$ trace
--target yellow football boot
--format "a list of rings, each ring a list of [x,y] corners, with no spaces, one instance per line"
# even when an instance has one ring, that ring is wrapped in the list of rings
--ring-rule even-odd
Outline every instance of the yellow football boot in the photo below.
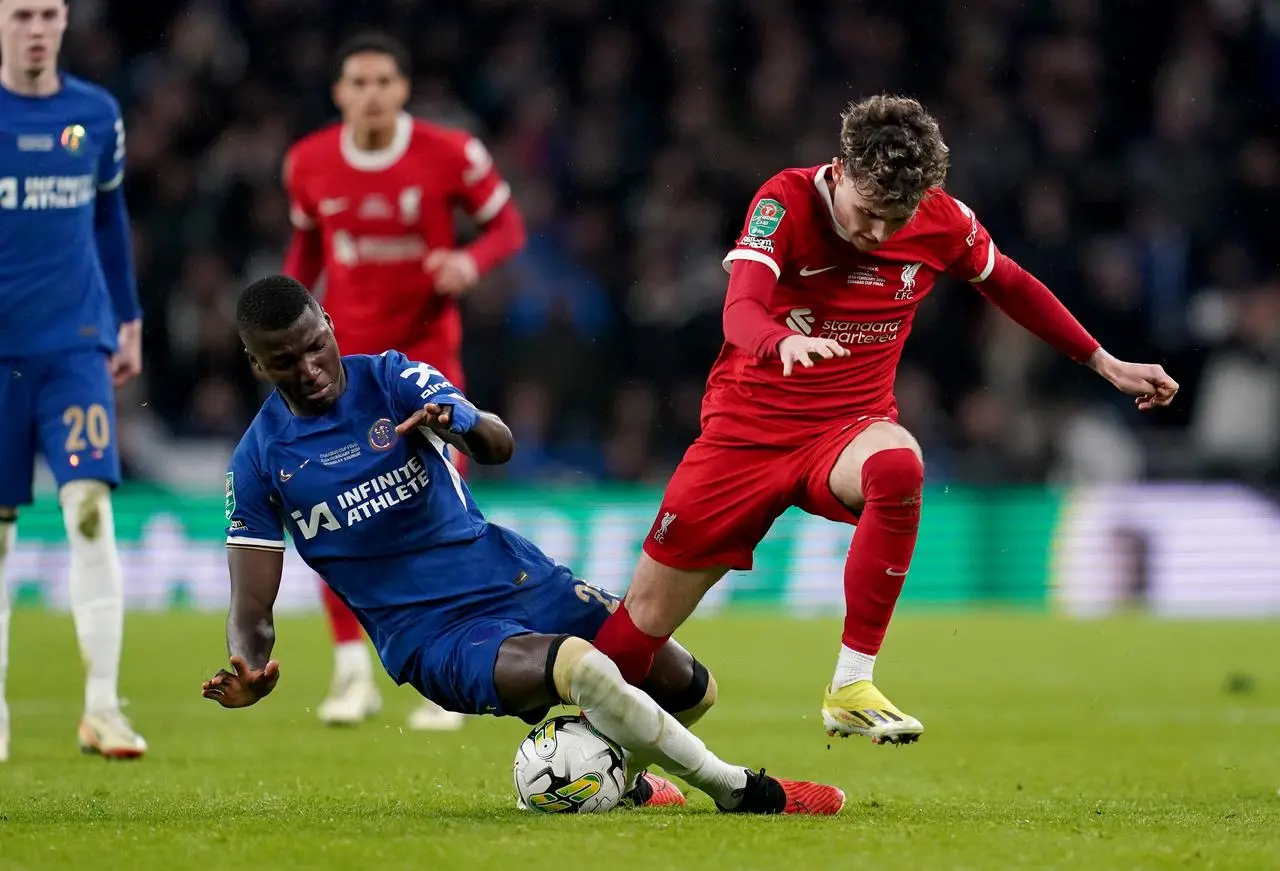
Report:
[[[829,736],[848,737],[852,735],[867,736],[876,744],[909,744],[917,741],[925,728],[920,721],[898,709],[868,680],[861,680],[834,690],[827,686],[822,709],[823,722]]]

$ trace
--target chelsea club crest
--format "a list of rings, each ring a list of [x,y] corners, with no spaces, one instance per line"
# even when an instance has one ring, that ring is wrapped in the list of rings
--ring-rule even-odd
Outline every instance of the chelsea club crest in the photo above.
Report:
[[[390,419],[380,418],[372,425],[369,431],[369,444],[375,451],[385,451],[392,447],[396,441],[398,435],[395,430],[395,425]]]

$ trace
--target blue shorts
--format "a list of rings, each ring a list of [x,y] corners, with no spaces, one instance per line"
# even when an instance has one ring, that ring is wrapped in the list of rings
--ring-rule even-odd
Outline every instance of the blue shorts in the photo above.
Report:
[[[109,371],[107,351],[99,349],[76,349],[17,359],[0,359],[0,490],[0,506],[11,507],[32,503],[35,453],[43,454],[59,486],[74,480],[99,480],[114,486],[120,483],[120,465],[116,436],[114,393]]]
[[[500,646],[509,638],[530,633],[577,636],[591,641],[620,599],[575,577],[568,568],[553,563],[534,546],[512,532],[490,524],[490,529],[507,542],[528,547],[487,548],[502,564],[493,566],[495,572],[514,579],[510,590],[477,606],[475,615],[456,619],[433,634],[408,662],[401,679],[444,708],[462,713],[517,716],[528,712],[505,710],[494,683],[494,670]]]

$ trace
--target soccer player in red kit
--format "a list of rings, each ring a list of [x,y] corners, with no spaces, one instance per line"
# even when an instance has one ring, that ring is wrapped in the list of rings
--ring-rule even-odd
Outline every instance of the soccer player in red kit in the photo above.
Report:
[[[285,157],[284,174],[295,229],[283,271],[310,288],[325,274],[324,304],[333,319],[335,335],[346,353],[376,354],[393,348],[432,365],[460,389],[465,382],[461,365],[461,321],[458,300],[483,274],[516,253],[525,243],[524,223],[485,146],[470,134],[414,119],[404,109],[409,97],[410,59],[404,46],[383,34],[359,34],[341,47],[336,57],[332,95],[343,119],[298,141]],[[321,720],[333,724],[355,724],[380,709],[380,698],[373,682],[372,661],[359,623],[345,603],[322,583],[322,594],[335,642],[335,673],[329,697],[317,708]],[[409,726],[426,729],[458,728],[463,719],[428,702],[410,715]],[[454,213],[464,210],[482,230],[468,246],[458,247]],[[316,457],[324,465],[342,463],[348,456]],[[353,451],[369,450],[368,445],[351,445]]]
[[[911,743],[924,731],[920,721],[897,708],[873,685],[873,665],[910,566],[920,521],[923,468],[919,444],[897,421],[893,389],[897,365],[917,308],[942,272],[969,282],[1014,320],[1071,359],[1088,366],[1146,410],[1170,404],[1179,387],[1159,365],[1123,362],[1106,353],[1045,286],[1000,252],[970,209],[942,190],[949,157],[937,124],[915,99],[879,95],[849,106],[843,116],[839,156],[827,165],[783,171],[766,182],[755,197],[740,238],[723,262],[730,275],[723,320],[726,342],[710,374],[702,407],[702,431],[673,474],[623,603],[606,622],[595,641],[632,683],[646,677],[655,651],[692,612],[706,591],[730,569],[750,569],[755,546],[788,506],[858,527],[844,569],[846,615],[835,673],[826,690],[821,713],[829,735],[865,735],[877,743]]]

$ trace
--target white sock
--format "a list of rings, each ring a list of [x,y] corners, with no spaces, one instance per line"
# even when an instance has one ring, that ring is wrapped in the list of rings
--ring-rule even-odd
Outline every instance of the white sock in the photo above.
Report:
[[[60,490],[64,522],[70,545],[70,600],[81,653],[87,672],[85,703],[85,713],[99,713],[119,709],[118,678],[122,645],[124,608],[122,570],[116,543],[109,487],[98,481],[72,481]]]
[[[862,653],[854,650],[842,644],[838,658],[832,682],[832,691],[837,690],[844,686],[863,680],[873,680],[873,673],[876,656]]]
[[[334,663],[335,675],[338,679],[355,680],[372,680],[373,676],[372,662],[365,640],[361,640],[336,644],[334,648]]]
[[[585,654],[574,668],[570,681],[570,701],[580,706],[593,726],[633,754],[636,767],[650,761],[660,764],[667,772],[683,778],[726,807],[735,807],[741,798],[733,793],[746,787],[747,770],[724,762],[709,751],[703,742],[662,709],[651,697],[626,683],[615,664],[605,655],[594,649]]]
[[[11,605],[5,578],[5,567],[6,557],[14,550],[16,539],[16,522],[4,520],[0,522],[0,734],[5,733],[9,719],[6,697],[6,685],[8,664],[10,611]]]

